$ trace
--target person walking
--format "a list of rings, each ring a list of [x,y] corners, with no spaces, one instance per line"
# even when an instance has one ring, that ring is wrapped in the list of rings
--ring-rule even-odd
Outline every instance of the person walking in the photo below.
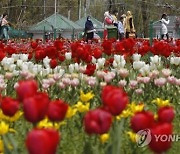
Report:
[[[9,39],[8,31],[9,29],[9,25],[10,25],[8,21],[7,22],[7,17],[8,17],[7,13],[5,13],[2,15],[1,28],[1,33],[4,39],[7,40]]]
[[[169,36],[167,26],[168,25],[170,21],[167,17],[167,14],[164,13],[164,15],[163,13],[160,21],[161,23],[161,39],[164,39],[165,35],[168,41],[169,40]]]
[[[104,34],[103,38],[106,39],[108,38],[108,28],[114,28],[114,21],[112,15],[108,12],[110,11],[106,11],[104,14],[104,20],[103,24],[104,30]]]
[[[94,26],[91,20],[91,17],[89,16],[88,15],[87,20],[85,24],[85,29],[86,37],[86,41],[91,40],[94,38],[94,33],[96,30],[95,31]]]
[[[124,39],[125,31],[123,23],[124,18],[123,17],[122,15],[120,18],[120,21],[118,23],[118,27],[119,41],[120,41]]]
[[[127,14],[125,24],[126,38],[133,37],[135,37],[135,30],[134,26],[133,17],[131,11],[127,11]]]

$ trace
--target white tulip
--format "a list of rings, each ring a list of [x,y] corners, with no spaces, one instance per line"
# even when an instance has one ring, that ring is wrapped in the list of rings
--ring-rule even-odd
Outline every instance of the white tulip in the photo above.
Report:
[[[153,70],[157,70],[157,65],[154,63],[150,62],[150,69]]]
[[[72,73],[74,72],[74,64],[70,64],[69,67],[69,72]]]
[[[121,59],[121,56],[119,55],[114,55],[114,61],[117,63],[119,63]]]
[[[16,69],[16,65],[15,64],[11,64],[10,66],[9,64],[9,71],[11,72],[15,70]]]
[[[105,63],[105,58],[100,58],[97,60],[98,68],[99,68],[103,67]]]
[[[77,63],[74,64],[74,68],[78,73],[79,69],[79,64]]]
[[[96,64],[96,57],[95,59],[93,55],[92,57],[92,60],[91,60],[93,64]]]
[[[145,62],[141,61],[136,61],[134,62],[133,63],[133,68],[138,70],[142,68],[144,65],[145,67]]]
[[[140,61],[141,55],[136,53],[137,54],[133,54],[133,61]]]
[[[71,60],[72,54],[71,52],[66,52],[65,55],[66,60]]]
[[[25,62],[28,61],[28,55],[26,54],[20,54],[20,59]]]
[[[28,65],[24,64],[21,66],[22,71],[28,71]]]
[[[147,64],[143,66],[139,71],[143,76],[148,75],[150,71],[150,67],[149,64]]]
[[[43,59],[43,63],[46,68],[50,67],[49,66],[50,60],[47,56]]]
[[[170,63],[176,65],[180,65],[180,57],[171,57],[170,59]]]
[[[105,82],[100,82],[100,86],[103,87],[107,85],[107,83]]]
[[[155,64],[160,64],[161,60],[161,57],[160,57],[156,55],[154,57],[150,57],[151,62]]]
[[[33,67],[32,72],[33,74],[37,75],[38,74],[38,70],[37,67]]]
[[[59,72],[60,76],[63,76],[65,72],[65,70],[64,69],[60,69]]]
[[[22,60],[17,60],[17,66],[20,67],[22,66],[23,62]]]
[[[11,64],[14,64],[14,58],[8,58],[8,62]]]
[[[5,57],[4,57],[1,62],[2,66],[3,65],[7,63],[7,59],[9,58]]]
[[[14,76],[19,76],[20,72],[20,71],[15,70],[12,72]]]
[[[12,56],[10,57],[14,58],[14,61],[17,61],[19,59],[19,55],[17,54],[12,54]]]
[[[125,60],[121,60],[119,64],[120,69],[121,68],[125,68],[124,67],[126,63],[126,61]]]
[[[113,63],[113,67],[116,68],[118,67],[118,65],[116,61],[114,59]]]

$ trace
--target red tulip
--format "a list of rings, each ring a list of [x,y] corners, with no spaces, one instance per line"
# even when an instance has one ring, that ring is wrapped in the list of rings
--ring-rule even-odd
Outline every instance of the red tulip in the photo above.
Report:
[[[64,55],[60,55],[60,53],[58,57],[59,61],[63,62],[65,60],[65,56]]]
[[[112,51],[112,41],[110,40],[104,40],[104,42],[102,44],[103,50],[104,48],[103,52],[108,55],[111,55]]]
[[[50,65],[53,70],[58,64],[57,60],[55,59],[51,59],[50,61]]]
[[[171,141],[170,136],[171,136],[173,131],[173,127],[172,124],[168,123],[159,123],[155,125],[151,130],[151,134],[152,138],[150,143],[149,146],[151,150],[157,153],[161,153],[167,151],[171,146],[172,139]]]
[[[34,50],[38,45],[38,43],[34,41],[31,42],[31,46]]]
[[[60,136],[58,132],[52,129],[34,129],[29,132],[26,138],[26,146],[29,152],[29,154],[55,154],[56,152],[57,147],[60,140]]]
[[[150,47],[148,45],[144,45],[140,48],[139,49],[138,53],[142,55],[142,56],[149,52],[150,51]]]
[[[174,111],[173,107],[165,106],[167,107],[161,107],[158,111],[158,121],[161,122],[166,122],[171,123],[173,120],[175,115],[175,111]]]
[[[126,107],[128,103],[128,97],[126,93],[120,88],[113,86],[105,86],[102,91],[101,95],[101,99],[102,99],[104,105],[108,108],[112,115],[119,115]]]
[[[122,41],[124,47],[126,51],[131,51],[133,49],[136,42],[131,38],[127,39],[126,39]]]
[[[89,54],[88,56],[84,61],[87,63],[91,63],[92,59],[92,56]]]
[[[66,104],[61,100],[57,100],[50,102],[47,114],[49,119],[53,121],[62,121],[65,117],[66,113],[68,109],[68,105]]]
[[[54,59],[58,57],[59,53],[58,52],[54,46],[49,46],[47,47],[46,47],[45,51],[45,55],[49,57],[50,59]]]
[[[37,93],[38,85],[36,81],[34,80],[27,80],[25,81],[21,81],[19,82],[19,86],[17,87],[16,92],[20,101],[23,101],[25,98],[30,97],[36,94]]]
[[[80,46],[77,50],[77,54],[79,58],[80,58],[84,61],[88,60],[88,59],[90,55],[90,54],[87,49],[85,49],[81,47]]]
[[[64,42],[63,42],[59,40],[55,40],[54,42],[54,46],[55,46],[57,50],[62,50],[63,48]]]
[[[7,55],[11,55],[17,53],[16,48],[9,45],[7,45],[4,50],[6,51],[4,52],[9,54]]]
[[[31,60],[33,56],[32,52],[31,54],[30,52],[28,55],[28,60]]]
[[[94,74],[96,67],[96,65],[92,64],[88,64],[86,68],[85,73],[86,74],[90,76]]]
[[[112,121],[112,117],[110,113],[105,111],[101,109],[94,109],[96,110],[92,110],[87,113],[86,114],[84,118],[84,122],[85,130],[88,134],[100,134],[107,133],[109,131]]]
[[[35,56],[36,61],[39,61],[46,57],[45,52],[43,49],[36,49]]]
[[[17,100],[13,99],[10,97],[4,97],[2,100],[1,104],[1,108],[4,114],[8,116],[14,116],[17,111],[18,111],[19,107],[19,102]]]
[[[117,53],[122,54],[126,53],[125,52],[125,49],[122,42],[120,42],[116,43],[116,46],[115,46]]]
[[[102,50],[100,48],[96,48],[91,52],[93,52],[93,56],[97,59],[101,57],[102,55]]]
[[[131,127],[135,133],[136,132],[137,132],[144,129],[151,128],[151,127],[154,123],[154,117],[152,113],[148,111],[141,111],[143,112],[139,112],[135,113],[135,114],[131,119]]]
[[[49,103],[50,102],[49,99],[48,95],[45,93],[37,93],[37,94],[31,97],[29,97],[25,99],[24,98],[23,105],[24,115],[26,119],[30,122],[35,123],[41,120],[45,117],[46,114],[48,109]]]

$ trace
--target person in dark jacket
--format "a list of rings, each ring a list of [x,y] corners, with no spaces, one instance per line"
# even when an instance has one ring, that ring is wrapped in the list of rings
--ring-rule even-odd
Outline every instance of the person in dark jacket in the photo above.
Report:
[[[95,31],[94,26],[91,20],[91,17],[89,16],[88,15],[87,20],[85,24],[85,29],[86,37],[86,41],[91,40],[94,38],[94,33]]]

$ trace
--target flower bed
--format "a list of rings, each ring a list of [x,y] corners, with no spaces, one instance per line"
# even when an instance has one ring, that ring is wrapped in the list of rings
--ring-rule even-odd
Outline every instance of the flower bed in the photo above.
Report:
[[[157,140],[156,137],[171,136],[179,133],[179,118],[180,114],[179,110],[180,90],[180,40],[173,40],[169,42],[154,40],[152,47],[147,40],[140,39],[136,40],[128,39],[121,42],[113,40],[106,40],[102,42],[92,42],[90,45],[80,40],[72,42],[68,40],[64,40],[48,41],[44,42],[40,40],[30,41],[31,40],[10,41],[6,44],[0,43],[0,57],[1,63],[0,88],[1,92],[0,105],[0,153],[24,154],[29,152],[29,154],[82,153],[109,153],[113,154],[120,153],[151,153],[152,151],[156,153],[174,153],[178,151],[180,144],[171,139]],[[151,142],[140,142],[143,138],[135,134],[142,130],[148,130],[151,134]]]

